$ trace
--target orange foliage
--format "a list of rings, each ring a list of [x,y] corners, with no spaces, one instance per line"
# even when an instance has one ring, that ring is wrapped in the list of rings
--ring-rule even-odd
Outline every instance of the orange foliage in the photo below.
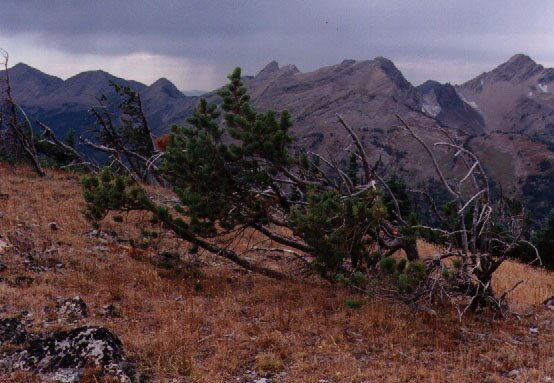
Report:
[[[163,151],[165,151],[166,150],[169,143],[169,138],[170,138],[168,134],[164,135],[163,135],[155,139],[155,146],[158,150]]]

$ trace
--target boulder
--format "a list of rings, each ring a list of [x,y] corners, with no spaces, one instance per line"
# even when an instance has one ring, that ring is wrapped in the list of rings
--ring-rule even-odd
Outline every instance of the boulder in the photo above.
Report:
[[[86,304],[80,296],[75,296],[75,297],[64,300],[59,304],[58,310],[58,314],[60,318],[71,320],[79,320],[84,318],[88,316],[88,309]]]
[[[30,371],[51,376],[68,375],[77,377],[87,367],[98,367],[102,369],[102,374],[116,377],[121,382],[131,382],[131,378],[134,374],[133,366],[126,358],[121,341],[113,334],[105,328],[92,326],[84,326],[72,330],[57,332],[47,337],[36,338],[26,343],[23,348],[10,354],[0,356],[0,369],[9,372],[16,370]]]

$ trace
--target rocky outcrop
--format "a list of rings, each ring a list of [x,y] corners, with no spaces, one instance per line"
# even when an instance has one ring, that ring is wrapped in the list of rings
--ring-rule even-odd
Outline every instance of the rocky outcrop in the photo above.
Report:
[[[125,355],[121,341],[106,328],[91,326],[86,326],[67,331],[61,331],[45,336],[36,335],[31,337],[25,332],[24,324],[15,318],[0,320],[0,345],[4,346],[8,344],[16,345],[16,347],[2,347],[5,351],[0,356],[0,371],[7,373],[19,370],[36,372],[49,379],[55,376],[64,377],[66,382],[78,382],[84,369],[90,367],[97,367],[101,369],[101,375],[114,377],[121,382],[131,382],[134,375],[134,368]]]

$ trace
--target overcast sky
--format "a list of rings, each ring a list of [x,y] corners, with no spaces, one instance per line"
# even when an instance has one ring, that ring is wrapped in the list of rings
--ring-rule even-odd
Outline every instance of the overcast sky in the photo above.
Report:
[[[333,1],[247,0],[168,0],[20,1],[2,0],[0,12],[0,46],[10,52],[10,63],[24,62],[50,74],[66,78],[85,70],[102,69],[118,76],[150,84],[160,77],[167,77],[183,90],[197,89],[210,90],[224,83],[226,74],[236,66],[241,66],[247,74],[255,74],[269,62],[276,59],[281,65],[294,64],[302,71],[309,71],[347,59],[370,59],[381,55],[392,60],[415,86],[428,79],[454,83],[460,83],[496,66],[516,53],[526,53],[539,63],[554,68],[554,0],[405,0],[339,0]]]

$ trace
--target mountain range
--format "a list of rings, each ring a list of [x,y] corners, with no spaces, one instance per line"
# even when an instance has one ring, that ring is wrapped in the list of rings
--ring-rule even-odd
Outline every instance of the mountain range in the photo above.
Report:
[[[178,90],[175,85],[165,78],[161,78],[148,86],[139,82],[119,78],[101,70],[83,72],[65,80],[44,73],[25,64],[20,63],[9,69],[9,73],[13,97],[26,111],[30,116],[48,125],[57,132],[62,133],[72,127],[78,132],[93,125],[94,121],[89,111],[92,106],[98,105],[98,97],[105,94],[110,101],[115,99],[116,93],[109,83],[111,81],[121,85],[128,86],[140,93],[144,109],[150,124],[155,134],[160,134],[172,124],[185,121],[188,113],[196,107],[197,97],[188,97]]]
[[[244,77],[254,105],[259,109],[289,109],[294,123],[293,130],[300,145],[318,153],[335,157],[339,161],[345,161],[349,140],[346,133],[338,124],[335,114],[340,113],[357,132],[372,160],[382,159],[389,169],[405,174],[412,184],[430,183],[434,173],[427,158],[421,155],[421,147],[398,126],[396,114],[418,129],[426,142],[445,141],[442,128],[479,155],[491,176],[505,194],[524,198],[542,219],[554,204],[554,69],[541,66],[525,55],[517,54],[499,66],[460,85],[443,84],[431,80],[414,87],[390,60],[380,57],[365,61],[346,60],[339,64],[302,74],[294,65],[281,66],[276,62],[269,63],[257,75]],[[150,85],[118,78],[102,71],[84,72],[65,80],[43,73],[24,64],[16,64],[9,72],[15,100],[33,117],[49,125],[60,135],[72,126],[78,133],[94,123],[88,109],[97,103],[96,98],[102,94],[113,100],[115,93],[108,84],[110,80],[133,88],[141,94],[145,111],[152,130],[156,136],[168,131],[170,125],[183,123],[195,108],[199,96],[185,96],[169,80],[162,78]],[[210,101],[217,102],[218,94],[214,91],[203,95]]]

